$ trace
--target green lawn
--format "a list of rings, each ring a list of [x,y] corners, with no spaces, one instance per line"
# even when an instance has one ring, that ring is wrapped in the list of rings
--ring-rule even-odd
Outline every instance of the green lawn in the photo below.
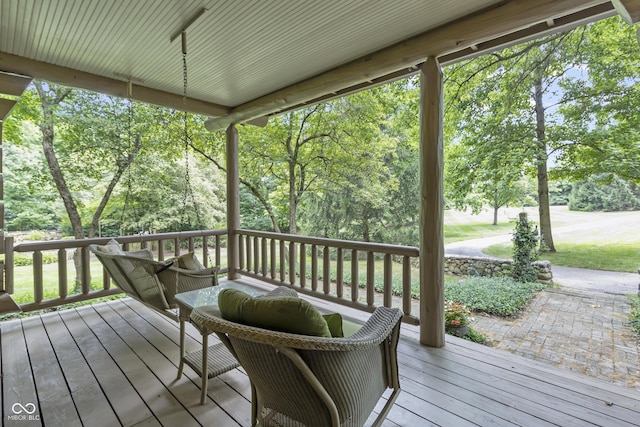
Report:
[[[549,260],[552,265],[624,272],[636,272],[640,266],[640,244],[578,244],[560,240],[555,242],[557,252],[540,254],[539,259]],[[512,258],[512,244],[497,244],[484,249],[485,254],[503,258]]]
[[[566,206],[551,206],[552,233],[557,252],[541,254],[540,259],[548,260],[554,265],[627,272],[636,272],[640,264],[640,212],[581,212],[569,211]],[[508,236],[512,232],[514,225],[509,221],[517,216],[519,208],[500,209],[499,226],[490,226],[493,219],[491,211],[486,210],[477,215],[466,212],[445,211],[445,243],[493,236],[502,234]],[[488,255],[509,259],[513,258],[511,242],[488,247],[483,251]],[[535,224],[538,220],[537,208],[526,208],[529,217]]]
[[[33,302],[33,266],[20,266],[14,268],[14,293],[12,296],[18,304]],[[43,281],[44,299],[57,298],[59,294],[58,285],[58,263],[52,263],[43,265]],[[91,261],[92,282],[91,289],[102,289],[102,265],[96,260]],[[75,284],[75,273],[73,261],[69,260],[67,264],[68,285],[67,283],[68,294],[72,294]]]
[[[480,223],[456,224],[450,224],[444,223],[444,238],[445,244],[471,239],[495,236],[507,234],[511,232],[514,226],[512,223],[503,223],[495,226],[490,224]]]

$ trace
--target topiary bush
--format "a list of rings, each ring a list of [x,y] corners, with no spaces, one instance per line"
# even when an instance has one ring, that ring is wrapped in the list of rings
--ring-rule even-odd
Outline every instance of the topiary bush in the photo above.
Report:
[[[537,228],[534,229],[528,219],[526,213],[520,213],[512,238],[513,244],[513,261],[511,267],[511,277],[518,282],[524,283],[537,281],[538,273],[536,268],[531,263],[537,259],[536,247],[538,240],[538,235]]]

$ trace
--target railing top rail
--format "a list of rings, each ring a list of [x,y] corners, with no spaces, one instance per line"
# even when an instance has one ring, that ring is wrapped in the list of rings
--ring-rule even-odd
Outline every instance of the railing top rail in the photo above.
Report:
[[[218,230],[201,230],[177,232],[150,234],[145,234],[130,236],[121,236],[94,238],[89,239],[59,240],[18,243],[13,249],[16,252],[25,252],[62,249],[67,248],[85,247],[94,244],[105,244],[112,239],[116,239],[120,243],[135,243],[160,240],[179,239],[219,235],[227,235],[227,229],[222,229]]]
[[[419,257],[419,249],[416,247],[385,244],[366,242],[362,242],[334,239],[330,239],[295,235],[280,233],[268,232],[242,229],[237,231],[238,234],[243,235],[268,238],[279,240],[284,240],[298,243],[313,244],[324,246],[355,250],[384,253],[396,255],[415,257]]]

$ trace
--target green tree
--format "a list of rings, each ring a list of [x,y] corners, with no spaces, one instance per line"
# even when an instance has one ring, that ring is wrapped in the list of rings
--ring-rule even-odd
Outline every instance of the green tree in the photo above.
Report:
[[[49,173],[45,166],[40,140],[39,130],[31,122],[20,120],[20,140],[15,142],[6,138],[3,145],[5,217],[5,227],[11,231],[17,231],[39,229],[53,230],[60,228],[60,216],[65,211],[61,205]]]
[[[447,97],[451,103],[447,116],[456,125],[447,127],[449,144],[453,145],[473,134],[478,145],[492,139],[500,141],[487,151],[495,157],[504,159],[500,163],[509,167],[520,164],[520,170],[536,175],[538,197],[541,249],[555,251],[552,235],[549,205],[549,179],[551,174],[559,178],[582,176],[586,173],[602,172],[620,169],[630,176],[636,176],[638,165],[637,123],[625,116],[637,117],[633,109],[634,100],[612,100],[619,94],[637,90],[638,54],[634,53],[617,65],[611,65],[618,60],[618,40],[625,39],[623,46],[638,45],[628,28],[621,35],[617,17],[592,25],[527,43],[456,65],[447,70]],[[468,187],[473,183],[462,180],[463,184]],[[492,122],[501,124],[497,126],[486,125]],[[625,71],[616,75],[618,67]],[[468,156],[463,149],[458,154]],[[468,188],[458,193],[470,193]],[[553,159],[551,172],[549,159]],[[608,99],[604,107],[600,103]]]

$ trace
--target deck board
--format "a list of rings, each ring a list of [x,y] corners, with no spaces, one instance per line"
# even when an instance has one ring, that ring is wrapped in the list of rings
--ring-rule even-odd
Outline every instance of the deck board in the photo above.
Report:
[[[1,329],[2,335],[0,341],[2,345],[2,396],[3,422],[7,422],[9,416],[13,415],[12,406],[17,403],[24,405],[30,403],[37,404],[37,395],[36,390],[26,345],[26,341],[21,322],[16,321],[12,322],[6,322],[1,325]],[[41,425],[40,421],[33,421],[28,425],[33,426]]]
[[[92,420],[100,420],[96,425],[107,426],[119,424],[118,418],[110,405],[105,405],[102,399],[103,393],[97,380],[58,313],[53,313],[42,317],[42,321],[54,351],[56,355],[64,355],[64,357],[58,357],[58,362],[66,380],[70,392],[83,425]]]
[[[51,423],[59,425],[65,424],[71,427],[81,426],[80,417],[72,398],[67,381],[61,370],[58,359],[49,339],[43,324],[43,317],[33,317],[23,320],[23,327],[34,378],[38,392],[39,410],[40,416],[45,423]]]
[[[129,325],[138,330],[147,330],[145,337],[149,345],[154,347],[163,357],[147,361],[154,364],[152,370],[162,376],[168,387],[181,397],[183,403],[188,411],[198,418],[207,416],[215,419],[222,423],[234,424],[238,420],[245,425],[250,424],[250,389],[246,375],[239,373],[225,374],[209,380],[208,392],[209,400],[207,405],[200,405],[200,378],[190,368],[185,367],[185,372],[181,379],[176,380],[177,366],[179,355],[177,328],[175,322],[171,323],[164,317],[156,313],[145,313],[144,318],[135,311],[141,309],[139,305],[132,304],[134,309],[127,305],[133,301],[128,301],[110,305],[115,314],[127,319]],[[192,339],[187,339],[187,350],[196,350],[198,343]],[[238,383],[241,393],[228,384]],[[237,377],[241,377],[240,381],[233,381]],[[149,357],[144,355],[145,361]]]
[[[205,405],[199,405],[200,379],[188,366],[180,379],[176,379],[178,354],[178,329],[176,323],[129,298],[20,320],[0,322],[3,425],[90,426],[170,426],[211,425],[224,426],[250,426],[250,388],[247,376],[240,367],[209,381],[208,400]],[[416,328],[404,325],[398,352],[402,391],[383,426],[387,427],[410,426],[429,426],[516,425],[529,426],[640,425],[640,396],[636,390],[623,388],[575,373],[448,336],[446,348],[436,349],[420,346],[416,339]],[[28,423],[7,420],[12,404],[37,403],[42,423],[35,421]],[[190,325],[187,329],[187,349],[194,350],[200,346],[198,332]],[[380,410],[384,403],[383,399],[375,409]],[[342,307],[333,306],[334,311],[343,311]]]
[[[134,425],[144,422],[148,425],[160,425],[149,409],[147,404],[140,396],[138,392],[129,381],[119,366],[98,338],[95,331],[91,330],[84,320],[82,314],[88,311],[94,311],[90,305],[76,310],[63,311],[61,317],[70,332],[97,380],[103,392],[102,401],[112,407],[122,425]]]

